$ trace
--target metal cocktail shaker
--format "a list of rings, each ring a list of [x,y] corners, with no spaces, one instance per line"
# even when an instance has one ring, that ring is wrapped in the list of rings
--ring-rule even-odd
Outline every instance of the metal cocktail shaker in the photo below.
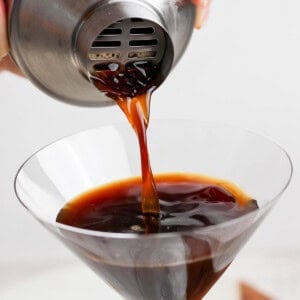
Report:
[[[10,8],[9,33],[12,57],[21,69],[32,82],[46,93],[69,104],[89,106],[103,106],[113,104],[111,100],[101,93],[90,83],[89,76],[95,66],[101,64],[117,63],[126,66],[127,63],[142,60],[161,64],[162,81],[166,78],[183,53],[190,39],[194,23],[195,12],[194,7],[189,1],[163,0],[23,0],[13,0]]]

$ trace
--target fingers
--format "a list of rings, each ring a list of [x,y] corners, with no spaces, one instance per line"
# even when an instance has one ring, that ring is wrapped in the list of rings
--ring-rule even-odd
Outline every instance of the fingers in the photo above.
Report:
[[[9,46],[7,36],[7,26],[6,7],[4,1],[5,0],[0,0],[0,60],[9,53]]]
[[[196,6],[196,13],[195,28],[199,29],[203,27],[205,24],[209,15],[211,0],[192,0],[192,1]]]

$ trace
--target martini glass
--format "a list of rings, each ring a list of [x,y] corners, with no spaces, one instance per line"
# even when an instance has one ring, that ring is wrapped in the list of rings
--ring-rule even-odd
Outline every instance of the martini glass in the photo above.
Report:
[[[42,149],[27,160],[20,169],[16,177],[15,184],[16,193],[21,202],[38,221],[54,234],[72,250],[106,282],[122,296],[127,299],[194,300],[202,299],[231,263],[237,254],[277,201],[289,184],[292,173],[292,165],[289,157],[285,151],[272,141],[250,132],[223,124],[205,123],[194,120],[153,120],[148,132],[152,165],[154,174],[176,172],[203,174],[232,181],[257,200],[259,209],[238,218],[219,224],[183,232],[144,235],[111,233],[86,230],[64,225],[56,222],[56,218],[60,210],[68,201],[85,191],[110,182],[140,175],[139,151],[135,135],[127,123],[109,125],[79,133],[58,141]]]

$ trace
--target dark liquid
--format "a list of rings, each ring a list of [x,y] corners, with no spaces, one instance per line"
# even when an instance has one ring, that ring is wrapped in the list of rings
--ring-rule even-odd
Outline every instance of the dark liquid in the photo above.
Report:
[[[158,217],[160,209],[156,188],[152,173],[148,151],[147,134],[146,134],[149,122],[151,96],[156,87],[155,80],[157,80],[159,72],[159,66],[151,64],[147,62],[137,62],[126,65],[125,70],[120,70],[118,64],[99,65],[93,78],[93,82],[98,89],[116,102],[125,114],[129,122],[133,128],[137,136],[140,149],[141,165],[143,185],[141,193],[142,197],[141,204],[145,222],[147,229],[147,233],[157,232],[158,224]]]
[[[130,247],[130,251],[126,252],[127,243],[132,241],[125,241],[110,249],[122,249],[125,253],[120,261],[103,261],[102,255],[98,258],[90,259],[90,255],[86,255],[86,261],[123,295],[128,295],[128,299],[147,299],[151,300],[162,299],[201,299],[229,265],[225,263],[221,268],[216,267],[214,260],[221,262],[228,259],[228,254],[224,254],[225,258],[212,256],[211,248],[215,242],[205,240],[199,237],[185,236],[184,232],[189,233],[193,229],[221,223],[241,216],[257,209],[256,202],[230,183],[187,174],[170,174],[166,175],[155,176],[155,180],[160,207],[160,216],[157,231],[161,233],[172,232],[183,232],[179,245],[164,238],[158,244],[152,241],[140,251],[138,241]],[[134,178],[103,186],[85,193],[67,204],[59,213],[57,221],[64,224],[86,229],[98,231],[121,233],[135,233],[140,234],[147,233],[148,229],[144,221],[144,216],[141,208],[142,196],[141,198],[142,184],[140,178]],[[179,258],[175,255],[157,264],[155,259],[149,263],[149,255],[157,255],[165,249],[180,253]],[[134,263],[126,263],[127,258],[131,258]],[[109,242],[102,245],[109,248]],[[229,242],[234,244],[234,240]]]
[[[156,176],[155,179],[160,208],[159,224],[158,233],[167,232],[179,232],[221,223],[228,221],[241,216],[257,208],[256,202],[251,200],[244,194],[231,184],[227,183],[226,190],[221,184],[213,183],[207,179],[199,177],[179,174],[166,175]],[[99,187],[84,194],[67,204],[60,212],[57,218],[58,222],[72,226],[91,230],[107,232],[124,233],[135,233],[142,234],[147,232],[143,219],[143,213],[141,208],[142,200],[142,184],[140,178],[134,178]]]

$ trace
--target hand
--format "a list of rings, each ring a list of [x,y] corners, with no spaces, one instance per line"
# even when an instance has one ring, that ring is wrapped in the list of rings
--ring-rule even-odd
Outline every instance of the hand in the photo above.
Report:
[[[10,4],[11,0],[3,1],[5,0],[0,0],[0,72],[4,70],[6,70],[14,73],[20,75],[22,75],[21,71],[18,68],[13,62],[10,58],[8,54],[9,52],[9,45],[7,35],[7,9],[6,4]]]

